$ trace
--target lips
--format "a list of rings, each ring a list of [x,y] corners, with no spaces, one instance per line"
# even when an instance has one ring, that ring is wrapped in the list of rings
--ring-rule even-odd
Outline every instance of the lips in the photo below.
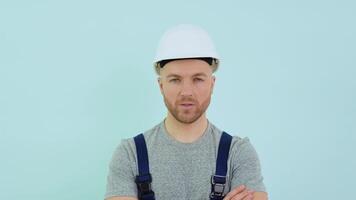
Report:
[[[193,105],[195,104],[192,102],[182,102],[184,103],[180,103],[180,105],[188,106]]]
[[[183,102],[185,103],[180,103],[179,105],[184,108],[187,108],[188,109],[193,107],[194,105],[194,103],[188,102]]]

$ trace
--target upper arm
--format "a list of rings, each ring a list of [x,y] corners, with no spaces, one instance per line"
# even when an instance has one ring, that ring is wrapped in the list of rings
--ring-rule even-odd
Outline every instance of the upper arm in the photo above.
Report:
[[[137,198],[133,197],[128,197],[124,196],[120,197],[116,196],[117,197],[111,197],[104,200],[139,200]]]
[[[232,188],[236,187],[240,185],[244,185],[249,188],[255,191],[261,192],[265,192],[266,190],[265,186],[263,182],[263,177],[261,172],[261,168],[258,156],[256,151],[250,142],[248,138],[245,138],[236,142],[234,145],[232,158],[231,163],[232,161],[231,167],[232,173],[231,186]]]
[[[254,192],[253,196],[254,196],[253,200],[268,200],[268,194],[265,192]]]
[[[120,145],[116,148],[109,166],[109,172],[107,177],[107,181],[105,198],[123,198],[129,197],[131,198],[137,196],[137,191],[135,181],[136,171],[136,165],[134,162],[134,156],[128,144],[128,142],[123,140]]]

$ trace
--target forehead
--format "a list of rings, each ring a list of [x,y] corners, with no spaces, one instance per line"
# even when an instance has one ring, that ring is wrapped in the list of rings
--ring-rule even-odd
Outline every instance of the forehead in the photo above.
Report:
[[[212,74],[212,70],[210,65],[206,62],[202,60],[196,59],[184,59],[182,60],[178,60],[172,61],[166,64],[161,70],[161,75],[164,76],[168,76],[172,74],[178,75],[181,76],[192,76],[196,74],[205,74],[207,75]]]

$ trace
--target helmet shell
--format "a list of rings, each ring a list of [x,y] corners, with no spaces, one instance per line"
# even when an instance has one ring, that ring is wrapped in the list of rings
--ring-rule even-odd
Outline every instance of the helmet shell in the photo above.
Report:
[[[164,33],[161,39],[157,48],[156,55],[154,59],[154,64],[157,68],[157,63],[163,60],[180,59],[210,57],[215,59],[213,64],[218,65],[219,56],[216,51],[214,44],[211,38],[207,32],[203,29],[197,26],[189,24],[182,24],[177,26],[176,26],[169,29]]]

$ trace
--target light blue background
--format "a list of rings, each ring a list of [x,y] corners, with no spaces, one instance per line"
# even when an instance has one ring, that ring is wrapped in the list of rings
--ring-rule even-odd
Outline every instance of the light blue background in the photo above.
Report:
[[[314,0],[284,1],[280,0],[262,1],[66,1],[37,1],[1,1],[0,6],[0,180],[0,199],[29,200],[49,199],[56,200],[103,199],[109,162],[113,151],[122,138],[130,137],[153,126],[161,121],[166,113],[157,85],[152,63],[158,41],[165,29],[180,23],[192,23],[204,27],[211,35],[222,58],[220,70],[216,73],[217,81],[208,114],[209,119],[220,128],[241,137],[248,136],[259,154],[270,199],[279,200],[324,199],[322,200],[353,199],[356,175],[355,147],[356,141],[356,81],[355,36],[356,6],[354,1],[321,1]]]

